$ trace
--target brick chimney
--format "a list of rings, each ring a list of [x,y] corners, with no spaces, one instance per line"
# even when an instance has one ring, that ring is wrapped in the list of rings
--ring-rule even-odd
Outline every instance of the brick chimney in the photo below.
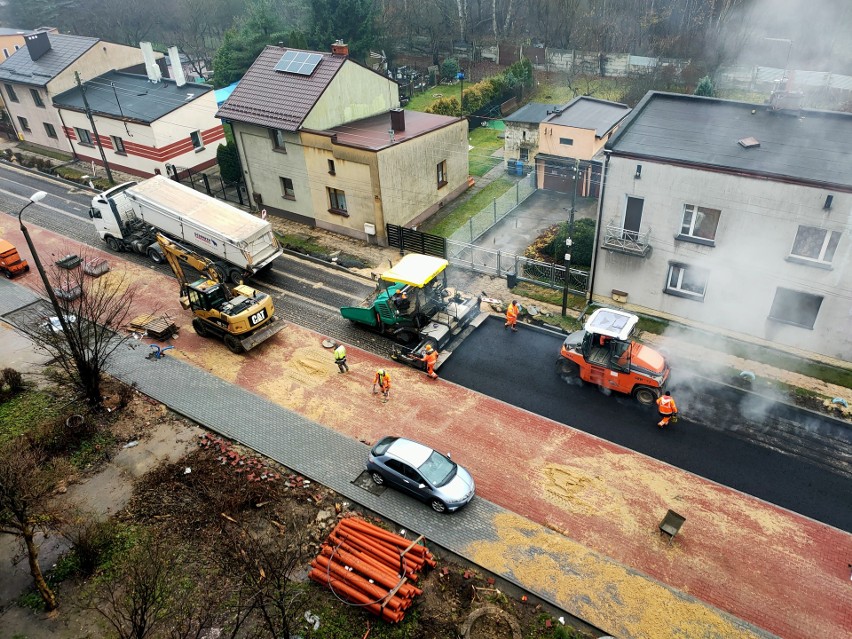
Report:
[[[391,126],[393,131],[397,132],[401,132],[405,131],[405,122],[404,109],[399,108],[395,108],[390,110],[391,120]]]
[[[349,47],[342,40],[338,40],[332,44],[331,50],[333,55],[348,56],[349,54]]]

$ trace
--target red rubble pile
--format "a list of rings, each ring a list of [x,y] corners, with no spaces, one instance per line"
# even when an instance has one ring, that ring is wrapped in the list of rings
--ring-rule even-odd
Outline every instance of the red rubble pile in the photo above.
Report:
[[[210,433],[206,433],[201,436],[200,447],[208,449],[219,449],[220,456],[216,459],[224,465],[234,466],[234,472],[238,474],[246,473],[246,479],[251,482],[280,480],[282,476],[279,472],[271,469],[258,458],[244,455],[235,450],[232,443]],[[294,475],[290,475],[287,482],[287,486],[294,487],[310,484],[310,481]]]
[[[347,517],[340,521],[321,548],[320,553],[312,562],[309,577],[316,582],[326,586],[339,597],[364,608],[385,620],[394,623],[401,621],[416,595],[422,594],[422,590],[412,585],[422,571],[437,564],[432,555],[425,546],[421,545],[422,536],[413,541],[387,531],[356,517]]]

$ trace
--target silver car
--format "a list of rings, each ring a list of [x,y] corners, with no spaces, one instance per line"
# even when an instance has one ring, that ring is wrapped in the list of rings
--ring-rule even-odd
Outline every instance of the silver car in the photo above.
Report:
[[[472,500],[475,490],[474,481],[468,471],[451,460],[449,455],[445,456],[422,444],[407,439],[396,437],[385,437],[374,446],[370,452],[366,465],[373,481],[379,485],[389,485],[428,503],[437,513],[450,512],[457,510]]]

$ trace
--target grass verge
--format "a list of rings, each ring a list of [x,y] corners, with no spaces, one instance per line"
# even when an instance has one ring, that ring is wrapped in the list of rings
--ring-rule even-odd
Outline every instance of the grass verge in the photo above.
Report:
[[[434,224],[424,225],[423,231],[445,237],[449,237],[466,223],[474,215],[488,206],[491,202],[514,186],[515,182],[501,177],[487,185],[479,192],[461,204]]]
[[[502,158],[496,158],[491,156],[494,151],[503,147],[503,141],[499,136],[499,132],[495,129],[480,127],[469,132],[469,144],[474,148],[469,151],[469,175],[481,177],[496,165],[502,163]]]
[[[73,160],[73,156],[61,152],[53,149],[30,144],[26,142],[20,142],[18,145],[18,150],[33,153],[41,156],[45,156],[64,162]]]
[[[0,444],[25,432],[35,423],[59,416],[59,412],[55,410],[56,404],[55,398],[48,393],[32,390],[25,390],[0,404]]]

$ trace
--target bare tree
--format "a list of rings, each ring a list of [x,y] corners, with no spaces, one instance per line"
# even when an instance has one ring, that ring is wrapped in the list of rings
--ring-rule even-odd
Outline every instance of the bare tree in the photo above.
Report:
[[[294,579],[296,571],[303,569],[308,560],[308,521],[293,517],[284,524],[275,521],[276,531],[272,531],[272,524],[266,524],[270,528],[262,533],[254,532],[245,527],[234,529],[228,537],[229,557],[232,568],[229,573],[239,575],[240,581],[238,599],[244,603],[243,613],[250,612],[249,618],[256,618],[271,637],[288,637],[297,629],[296,620],[301,613],[304,596],[303,586]]]
[[[36,533],[46,531],[54,519],[46,507],[47,498],[54,490],[56,475],[54,464],[40,448],[31,444],[23,436],[4,444],[0,450],[0,534],[14,535],[22,541],[25,547],[31,576],[48,612],[57,609],[56,595],[45,580],[38,562],[39,548],[35,541]]]
[[[138,290],[138,285],[132,282],[126,272],[112,271],[96,279],[85,274],[82,265],[89,262],[95,257],[93,253],[81,251],[82,264],[68,270],[54,264],[48,268],[47,277],[57,294],[66,325],[62,328],[57,322],[51,325],[48,319],[54,312],[45,313],[43,309],[33,309],[22,329],[34,342],[54,356],[58,365],[73,385],[80,390],[91,407],[98,408],[102,400],[101,385],[103,372],[108,362],[117,349],[131,338],[123,329],[130,317],[131,303]],[[153,314],[158,309],[150,309]]]

